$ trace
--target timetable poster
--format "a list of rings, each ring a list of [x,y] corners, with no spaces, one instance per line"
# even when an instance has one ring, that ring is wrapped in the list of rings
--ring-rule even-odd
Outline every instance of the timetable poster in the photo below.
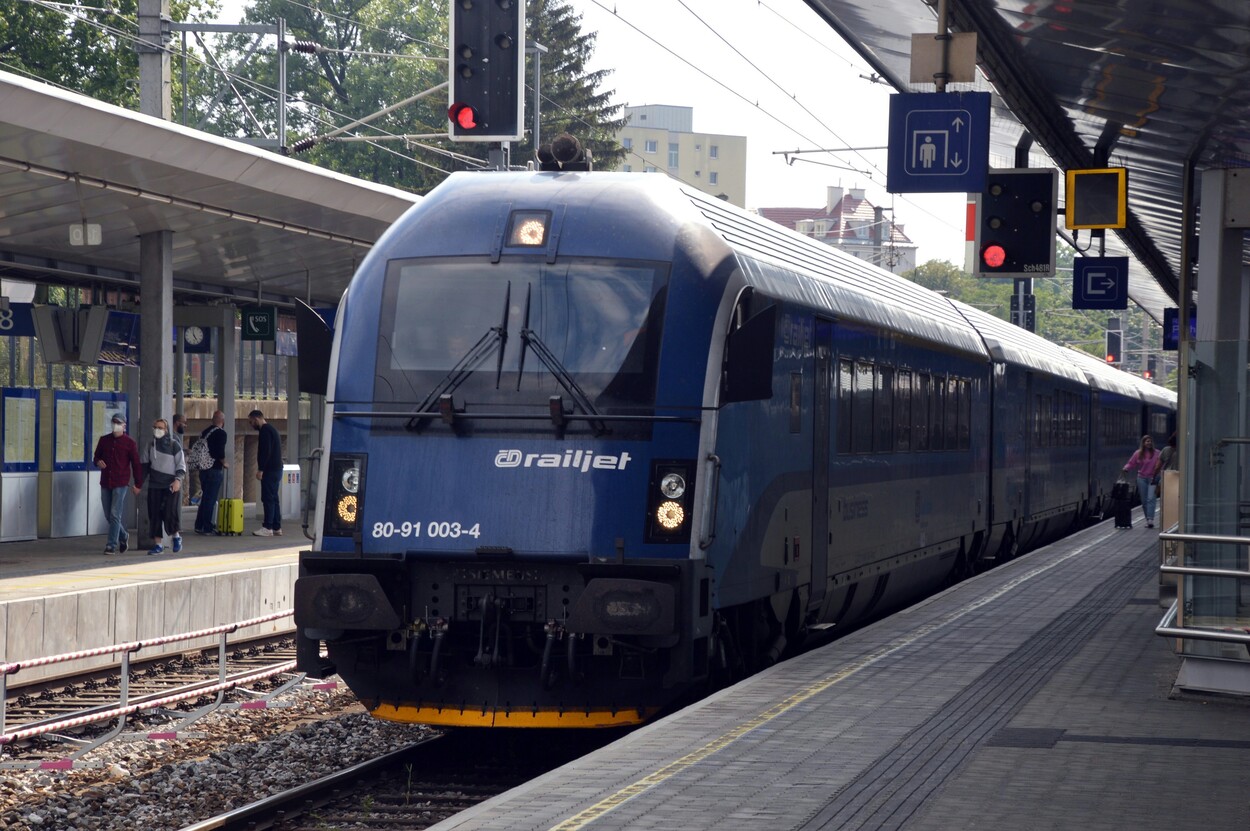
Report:
[[[9,464],[34,464],[36,460],[36,427],[35,423],[36,399],[32,397],[15,397],[5,397],[4,430],[4,463]]]

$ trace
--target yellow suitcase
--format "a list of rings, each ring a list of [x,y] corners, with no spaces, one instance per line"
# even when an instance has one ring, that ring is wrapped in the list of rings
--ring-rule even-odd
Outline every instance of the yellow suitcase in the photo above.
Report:
[[[242,498],[220,498],[217,504],[216,532],[221,535],[241,535],[243,531],[244,504]],[[229,493],[229,476],[227,472],[225,484],[226,492]]]

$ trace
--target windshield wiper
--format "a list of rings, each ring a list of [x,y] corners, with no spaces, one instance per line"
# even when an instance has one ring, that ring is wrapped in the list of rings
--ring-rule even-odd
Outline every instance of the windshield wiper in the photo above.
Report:
[[[521,345],[518,373],[518,390],[520,389],[526,352],[528,348],[532,348],[536,355],[560,385],[570,396],[576,406],[589,416],[600,416],[585,392],[559,360],[544,343],[536,332],[529,328],[531,290],[528,286],[523,324],[520,331]],[[592,419],[589,423],[597,436],[607,433],[608,429],[604,421]],[[560,429],[562,425],[558,424],[556,429]]]
[[[416,414],[407,422],[407,430],[421,430],[433,415],[440,415],[437,409],[431,411],[431,407],[439,403],[442,398],[454,392],[493,352],[497,351],[496,389],[499,389],[507,337],[507,320],[509,312],[511,281],[507,282],[500,325],[489,329],[466,353],[424,399],[417,409]]]

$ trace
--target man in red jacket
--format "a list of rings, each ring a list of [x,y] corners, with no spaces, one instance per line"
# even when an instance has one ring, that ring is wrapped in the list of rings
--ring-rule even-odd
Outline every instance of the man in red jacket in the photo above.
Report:
[[[121,414],[115,414],[112,418],[112,433],[101,436],[94,453],[93,462],[101,471],[101,501],[109,523],[108,540],[104,551],[105,555],[126,551],[128,546],[128,534],[123,524],[122,515],[126,492],[133,474],[134,484],[132,488],[134,494],[140,494],[143,480],[143,471],[136,442],[125,433],[126,420]]]

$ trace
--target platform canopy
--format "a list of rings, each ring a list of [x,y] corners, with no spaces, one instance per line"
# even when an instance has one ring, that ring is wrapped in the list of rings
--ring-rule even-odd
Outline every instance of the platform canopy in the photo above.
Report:
[[[282,302],[297,298],[324,304],[336,303],[354,271],[378,237],[421,197],[339,174],[263,150],[156,119],[0,71],[0,277],[64,284],[111,286],[137,285],[140,233],[172,230],[175,291],[221,297]],[[99,244],[72,245],[71,229],[75,225],[99,226]]]
[[[1194,170],[1247,166],[1250,153],[1250,2],[1229,0],[947,0],[952,30],[978,33],[979,82],[948,85],[947,90],[972,89],[995,91],[990,165],[1015,168],[1017,146],[1026,134],[1034,140],[1032,166],[1050,164],[1062,170],[1103,166],[1100,159],[1129,169],[1129,223],[1124,231],[1107,231],[1109,255],[1128,253],[1135,261],[1130,274],[1129,296],[1159,321],[1163,307],[1177,305],[1185,224],[1186,181]],[[805,0],[898,91],[922,92],[935,89],[934,83],[910,83],[911,33],[936,33],[936,0]]]

